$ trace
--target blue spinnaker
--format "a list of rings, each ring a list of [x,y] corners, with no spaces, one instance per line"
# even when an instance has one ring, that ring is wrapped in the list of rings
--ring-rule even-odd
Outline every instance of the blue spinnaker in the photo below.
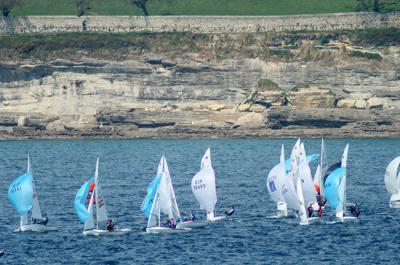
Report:
[[[151,209],[154,199],[156,193],[161,179],[161,175],[159,175],[155,177],[147,189],[147,194],[141,206],[141,210],[147,219],[148,218],[149,218],[151,211]]]
[[[75,197],[74,206],[77,214],[79,218],[82,223],[85,223],[86,221],[89,217],[89,212],[87,208],[86,207],[86,201],[90,186],[90,184],[94,181],[94,177],[92,177],[92,178],[83,184],[78,191]]]
[[[11,183],[8,190],[8,197],[14,208],[15,208],[19,215],[23,215],[32,209],[33,186],[32,185],[32,173],[26,173],[20,176]]]
[[[339,191],[339,185],[342,178],[344,176],[345,170],[344,168],[340,167],[333,171],[327,178],[325,182],[325,195],[330,207],[333,208],[337,208],[341,201]]]
[[[315,161],[319,158],[319,154],[311,154],[306,157],[308,162],[311,163],[309,162],[313,162]],[[287,173],[290,172],[291,168],[291,163],[290,159],[286,159],[288,160],[285,160],[285,168]]]

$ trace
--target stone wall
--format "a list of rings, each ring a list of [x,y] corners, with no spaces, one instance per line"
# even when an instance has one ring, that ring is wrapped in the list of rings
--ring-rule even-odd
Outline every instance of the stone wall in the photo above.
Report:
[[[221,33],[244,32],[288,31],[309,30],[333,30],[354,29],[375,28],[400,27],[400,12],[386,14],[366,13],[350,13],[322,14],[287,16],[151,16],[146,18],[142,16],[91,16],[87,17],[65,16],[38,16],[16,17],[0,17],[0,33],[41,33],[64,32],[77,32],[86,30],[93,32],[139,32],[144,31],[159,32],[188,31],[200,33]]]

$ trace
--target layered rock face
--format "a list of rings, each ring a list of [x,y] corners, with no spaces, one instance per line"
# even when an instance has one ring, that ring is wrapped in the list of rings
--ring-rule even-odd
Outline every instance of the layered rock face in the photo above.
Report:
[[[0,49],[0,100],[0,138],[76,138],[81,137],[110,138],[163,137],[235,137],[258,136],[324,136],[383,137],[400,135],[399,72],[398,58],[400,45],[374,45],[353,40],[345,34],[309,33],[305,34],[218,34],[173,36],[160,34],[155,36],[160,39],[179,38],[175,45],[155,45],[144,36],[135,38],[143,41],[141,48],[129,43],[113,44],[112,49],[69,45],[49,48],[33,44],[27,52],[25,41],[20,51],[12,44]]]

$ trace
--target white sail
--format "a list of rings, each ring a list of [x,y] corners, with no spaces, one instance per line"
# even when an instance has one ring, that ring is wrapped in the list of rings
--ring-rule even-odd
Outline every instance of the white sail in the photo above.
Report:
[[[287,208],[293,210],[298,210],[300,206],[300,203],[298,198],[296,189],[294,183],[294,179],[296,179],[296,184],[298,178],[296,177],[297,173],[297,169],[295,172],[292,167],[292,169],[285,179],[284,178],[284,183],[282,187],[282,193],[284,197],[287,204]]]
[[[208,212],[214,211],[217,200],[215,174],[213,169],[210,164],[209,166],[205,167],[199,172],[194,176],[191,182],[192,191],[196,199],[199,203],[202,210],[206,210]]]
[[[387,191],[392,194],[398,194],[400,193],[399,182],[399,174],[398,170],[400,162],[400,156],[392,160],[387,167],[385,174],[384,180]]]
[[[306,157],[306,153],[304,145],[304,143],[302,143],[301,142],[298,156],[299,160],[299,164],[306,160],[307,160]]]
[[[31,214],[32,218],[41,220],[43,218],[41,212],[36,189],[33,177],[33,173],[32,176],[32,187],[33,191],[32,200],[32,207]],[[31,166],[30,157],[28,154],[28,162],[27,169],[28,173],[32,173]]]
[[[313,182],[314,182],[314,186],[319,188],[320,191],[321,189],[320,185],[322,176],[321,173],[320,165],[318,165],[316,171]]]
[[[340,182],[338,189],[339,199],[340,197],[340,202],[336,209],[336,217],[341,218],[343,217],[346,211],[347,200],[346,196],[346,192],[347,172],[347,160],[348,154],[349,144],[347,144],[342,155],[341,166],[344,170],[343,172],[343,176],[341,177]]]
[[[212,167],[211,160],[211,155],[210,148],[208,148],[203,156],[201,161],[201,165],[200,170],[204,168],[209,166]]]
[[[167,162],[165,156],[163,156],[164,170],[165,177],[169,179],[169,183],[170,197],[172,209],[172,217],[176,219],[174,220],[178,220],[182,217],[180,217],[180,213],[176,199],[176,198],[173,187]]]
[[[309,167],[307,159],[305,159],[299,164],[298,173],[299,179],[301,180],[301,184],[304,197],[304,201],[306,206],[316,201],[316,193],[314,185],[312,178],[311,171],[310,167]]]
[[[282,187],[284,183],[284,179],[286,178],[286,174],[284,154],[284,146],[283,144],[281,148],[280,163],[271,169],[268,175],[267,180],[267,188],[270,195],[273,201],[277,203],[280,202],[285,202],[285,199],[282,193]]]
[[[298,178],[297,183],[297,196],[299,201],[299,205],[298,212],[300,220],[300,223],[305,224],[307,223],[307,216],[305,203],[303,193],[302,187],[301,180],[302,179]]]
[[[298,139],[292,150],[290,158],[291,164],[291,171],[293,172],[297,172],[299,160],[301,144],[300,139]],[[298,182],[297,181],[297,173],[292,175],[294,183]]]
[[[98,157],[96,162],[95,179],[95,192],[96,204],[96,225],[98,228],[99,223],[103,222],[108,220],[108,217],[105,203],[101,190],[99,182],[99,159]]]
[[[95,226],[94,221],[94,213],[93,206],[95,194],[95,192],[92,192],[92,193],[89,204],[88,208],[89,216],[84,225],[84,231],[94,229]]]

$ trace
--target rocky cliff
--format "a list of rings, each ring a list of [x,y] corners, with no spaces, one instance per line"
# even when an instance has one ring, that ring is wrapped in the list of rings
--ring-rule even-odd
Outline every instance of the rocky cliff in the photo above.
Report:
[[[71,34],[0,37],[0,138],[75,138],[79,137],[114,138],[159,137],[223,137],[266,136],[327,136],[380,137],[400,135],[400,74],[398,58],[400,51],[400,31],[393,29],[337,32],[196,34],[188,33],[130,34]]]

